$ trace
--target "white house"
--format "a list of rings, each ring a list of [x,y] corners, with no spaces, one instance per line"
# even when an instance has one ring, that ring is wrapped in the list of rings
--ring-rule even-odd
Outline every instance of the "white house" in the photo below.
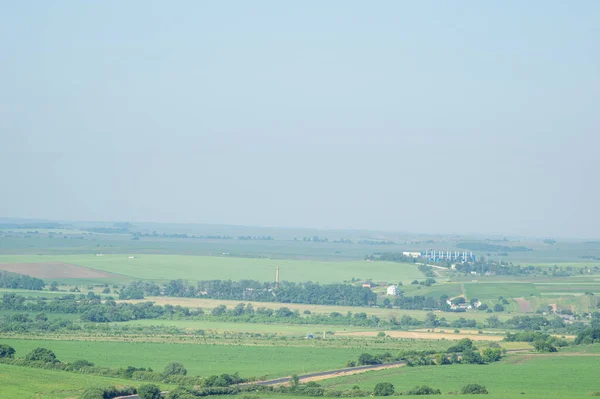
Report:
[[[387,295],[390,296],[397,296],[399,292],[398,288],[399,287],[395,285],[391,285],[387,287]]]
[[[403,255],[407,257],[409,257],[416,258],[421,257],[421,252],[403,252]]]

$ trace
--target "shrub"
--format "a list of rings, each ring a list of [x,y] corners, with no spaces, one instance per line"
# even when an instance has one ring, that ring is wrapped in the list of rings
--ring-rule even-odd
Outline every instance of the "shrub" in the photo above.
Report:
[[[478,384],[469,384],[461,388],[461,394],[488,394],[486,387]]]
[[[136,394],[137,390],[133,387],[124,387],[120,388],[110,387],[105,388],[90,388],[86,389],[80,397],[80,399],[109,399],[114,398],[120,396],[124,396]]]
[[[26,355],[25,360],[31,361],[35,361],[48,363],[52,363],[59,362],[56,358],[55,354],[51,350],[44,348],[39,347],[33,350],[28,354]]]
[[[381,383],[377,383],[375,387],[373,392],[375,396],[390,396],[394,394],[395,390],[393,384],[392,384],[388,382],[379,382]]]
[[[163,373],[165,376],[178,375],[187,375],[187,370],[182,363],[176,362],[170,362],[165,368]]]
[[[451,363],[449,359],[447,358],[446,354],[440,353],[442,354],[439,354],[435,355],[435,363],[438,365],[447,365]]]
[[[104,399],[104,392],[102,389],[98,388],[87,388],[80,397],[80,399]]]
[[[358,363],[360,365],[370,365],[381,364],[381,361],[374,356],[368,353],[364,353],[359,356]]]
[[[153,384],[145,384],[140,386],[138,390],[138,396],[142,399],[161,399],[162,397],[161,392],[158,386]]]
[[[418,386],[406,392],[407,395],[439,395],[441,394],[441,390],[432,388],[428,386],[424,385],[422,386]]]
[[[0,347],[0,358],[13,358],[15,353],[15,349],[10,346],[5,344],[1,344]]]
[[[464,351],[463,350],[461,362],[464,364],[481,364],[485,363],[481,355],[478,351],[474,351],[469,349]]]
[[[500,348],[487,348],[483,350],[482,358],[483,356],[483,361],[487,363],[495,362],[500,360],[502,356],[502,352]]]
[[[84,368],[94,367],[94,364],[86,360],[78,360],[71,363],[66,366],[66,370],[71,371],[75,371],[80,370]]]

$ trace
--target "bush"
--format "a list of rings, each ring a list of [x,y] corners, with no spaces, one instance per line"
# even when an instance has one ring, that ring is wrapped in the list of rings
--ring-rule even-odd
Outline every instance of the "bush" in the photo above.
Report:
[[[381,364],[381,361],[374,356],[368,353],[364,353],[359,356],[358,363],[360,365],[372,365]]]
[[[392,384],[388,382],[379,382],[381,383],[377,383],[374,389],[374,395],[377,396],[390,396],[394,394],[395,390],[393,384]]]
[[[66,366],[66,370],[71,371],[75,371],[80,370],[84,368],[94,367],[94,364],[86,360],[78,360],[72,363],[71,363]]]
[[[87,388],[80,397],[80,399],[104,399],[104,392],[102,389],[96,388]]]
[[[142,399],[161,399],[162,397],[161,392],[158,386],[153,384],[145,384],[140,386],[138,390],[138,396]]]
[[[461,394],[488,394],[486,387],[478,384],[469,384],[461,388]]]
[[[485,362],[484,361],[481,355],[478,351],[469,350],[465,350],[462,354],[461,363],[466,364],[482,364]]]
[[[438,365],[447,365],[451,363],[446,354],[440,353],[442,354],[439,354],[435,355],[435,363]]]
[[[10,346],[5,344],[1,344],[0,347],[0,358],[13,358],[15,353],[15,349]]]
[[[439,395],[441,394],[441,390],[432,388],[428,386],[424,385],[422,386],[418,386],[406,392],[407,395]]]
[[[26,355],[25,360],[31,361],[35,361],[47,363],[55,363],[60,362],[56,358],[55,354],[51,350],[44,348],[39,347],[33,350],[28,354]]]
[[[136,394],[137,390],[133,387],[124,387],[120,388],[110,387],[105,388],[90,388],[86,389],[80,397],[80,399],[110,399],[121,396],[126,396]]]
[[[178,375],[187,375],[187,370],[182,363],[176,362],[170,362],[165,368],[163,373],[165,376]]]

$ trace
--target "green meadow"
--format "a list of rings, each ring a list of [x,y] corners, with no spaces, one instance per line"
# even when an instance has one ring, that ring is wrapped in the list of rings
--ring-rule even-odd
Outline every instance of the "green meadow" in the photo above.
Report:
[[[22,357],[37,347],[43,347],[54,351],[58,359],[64,362],[71,362],[81,359],[89,360],[97,365],[115,368],[131,366],[140,367],[148,367],[161,372],[170,361],[178,361],[183,363],[191,375],[207,376],[217,374],[239,372],[243,377],[260,376],[276,377],[309,372],[342,368],[348,360],[356,360],[360,354],[366,350],[366,346],[347,347],[295,346],[265,346],[251,345],[247,342],[229,345],[173,343],[86,341],[67,341],[36,339],[10,339],[0,338],[0,343],[7,344],[15,348],[17,357]]]
[[[441,390],[444,396],[451,392],[458,393],[461,387],[470,383],[477,383],[485,386],[490,393],[486,398],[544,398],[589,398],[591,393],[600,391],[600,387],[595,371],[600,363],[600,356],[569,356],[561,354],[551,355],[511,355],[500,362],[486,365],[459,365],[416,367],[412,368],[407,367],[370,372],[322,381],[322,384],[330,388],[347,389],[357,385],[364,389],[372,390],[378,382],[391,382],[398,391],[407,390],[419,385],[427,385]],[[451,397],[464,397],[458,394]]]
[[[142,384],[137,381],[124,380],[90,375],[79,374],[60,371],[24,367],[0,364],[0,398],[7,399],[61,399],[78,397],[85,389],[93,387],[118,386],[138,386]],[[162,388],[167,388],[166,384]]]

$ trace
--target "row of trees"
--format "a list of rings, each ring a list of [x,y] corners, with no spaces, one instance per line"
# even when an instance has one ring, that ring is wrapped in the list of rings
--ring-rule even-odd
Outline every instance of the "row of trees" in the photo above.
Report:
[[[268,302],[297,303],[348,306],[369,306],[376,303],[377,296],[369,289],[347,284],[328,284],[324,285],[310,282],[297,283],[284,281],[278,284],[251,280],[232,281],[228,280],[214,280],[200,281],[195,285],[191,285],[183,280],[171,280],[164,288],[164,295],[175,297],[196,297],[232,300]],[[129,284],[120,294],[119,299],[143,299],[145,295],[160,295],[161,289],[156,284],[137,281]]]
[[[9,273],[6,271],[0,271],[0,287],[3,288],[19,289],[36,290],[41,290],[46,286],[43,280],[25,275],[13,273]]]

